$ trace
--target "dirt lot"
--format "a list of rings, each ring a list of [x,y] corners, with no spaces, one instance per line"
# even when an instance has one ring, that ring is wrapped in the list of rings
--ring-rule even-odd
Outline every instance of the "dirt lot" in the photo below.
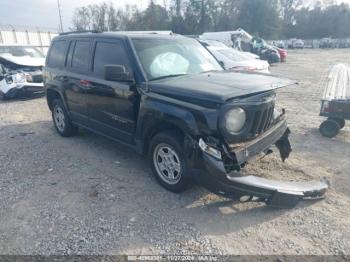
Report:
[[[350,128],[349,124],[335,139],[322,138],[317,129],[323,119],[318,115],[322,91],[321,80],[331,65],[337,62],[350,61],[350,50],[338,50],[322,51],[305,50],[291,52],[287,63],[274,66],[271,72],[298,80],[299,85],[279,91],[279,101],[289,114],[289,123],[293,133],[291,139],[294,151],[290,159],[285,164],[279,160],[277,154],[271,155],[258,162],[251,164],[245,172],[288,180],[300,180],[325,177],[331,182],[331,189],[323,201],[305,202],[290,210],[273,209],[257,203],[237,203],[214,195],[199,187],[180,195],[167,192],[155,182],[145,160],[131,151],[96,135],[83,131],[77,137],[66,139],[58,136],[53,127],[48,109],[44,98],[24,101],[11,101],[0,103],[0,254],[7,254],[208,254],[350,254],[350,248]]]

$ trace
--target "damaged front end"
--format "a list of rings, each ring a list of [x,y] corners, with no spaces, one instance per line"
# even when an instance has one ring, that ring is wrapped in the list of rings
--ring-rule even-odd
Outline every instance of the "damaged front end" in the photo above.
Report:
[[[292,150],[288,137],[289,137],[290,131],[287,125],[284,109],[280,114],[274,108],[274,99],[270,100],[271,96],[264,96],[259,98],[260,104],[256,101],[249,106],[244,106],[245,101],[239,105],[252,111],[248,113],[253,119],[250,123],[248,120],[245,135],[252,138],[242,142],[242,136],[238,137],[226,136],[226,142],[220,143],[213,141],[213,139],[199,139],[196,162],[199,168],[200,172],[195,172],[196,180],[209,190],[217,194],[244,202],[247,201],[260,201],[272,206],[283,207],[294,207],[301,199],[313,199],[323,197],[328,188],[328,184],[324,181],[302,182],[285,182],[267,179],[254,176],[242,176],[239,172],[249,161],[261,154],[268,154],[272,152],[271,148],[275,146],[279,151],[282,161],[285,161],[289,156]]]
[[[0,93],[3,99],[12,98],[19,96],[30,96],[43,95],[44,93],[43,76],[42,71],[44,64],[44,57],[31,57],[27,54],[31,54],[28,50],[30,50],[34,47],[10,46],[0,46],[0,64],[1,68],[0,77]],[[25,53],[26,49],[29,53]]]

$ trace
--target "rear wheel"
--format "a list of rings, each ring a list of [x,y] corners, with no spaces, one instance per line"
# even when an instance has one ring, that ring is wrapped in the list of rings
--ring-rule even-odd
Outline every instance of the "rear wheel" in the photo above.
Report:
[[[331,118],[328,120],[332,120],[337,122],[340,128],[340,129],[344,128],[345,124],[345,119],[337,118]]]
[[[192,184],[192,180],[188,170],[186,160],[184,156],[183,142],[180,135],[174,132],[164,132],[156,135],[152,140],[150,144],[149,151],[149,158],[152,171],[155,177],[160,184],[165,188],[170,191],[177,193],[181,192],[189,188]]]
[[[326,120],[321,124],[319,129],[321,134],[326,137],[331,138],[335,137],[339,132],[340,131],[340,127],[337,121],[333,120]]]
[[[60,135],[64,137],[68,137],[72,136],[76,134],[78,130],[77,127],[73,126],[70,119],[68,114],[65,109],[61,100],[59,99],[55,99],[52,103],[52,116],[55,128]]]

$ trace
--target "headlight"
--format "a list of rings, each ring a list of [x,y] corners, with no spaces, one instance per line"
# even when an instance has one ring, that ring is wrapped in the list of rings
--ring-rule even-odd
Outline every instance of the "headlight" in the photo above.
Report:
[[[225,116],[225,126],[228,132],[232,134],[236,134],[240,132],[243,128],[246,122],[246,115],[245,111],[241,108],[240,107],[236,107],[227,112]]]
[[[19,73],[15,74],[13,78],[14,78],[14,82],[17,83],[22,83],[26,81],[26,75],[23,73]]]

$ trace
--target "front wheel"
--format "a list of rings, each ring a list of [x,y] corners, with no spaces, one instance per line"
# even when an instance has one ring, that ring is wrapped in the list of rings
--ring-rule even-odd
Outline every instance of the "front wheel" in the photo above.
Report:
[[[149,151],[149,158],[152,171],[154,175],[157,180],[163,187],[172,192],[179,193],[189,188],[192,184],[192,180],[187,167],[187,163],[185,158],[183,146],[183,142],[180,135],[179,135],[174,132],[164,132],[156,135],[152,140],[150,144]]]
[[[0,102],[2,100],[6,100],[6,98],[5,94],[1,91],[0,92]]]
[[[78,130],[77,127],[73,126],[69,117],[61,100],[59,99],[55,99],[52,104],[52,116],[55,128],[60,135],[64,137],[68,137],[72,136],[76,134]]]
[[[326,137],[331,138],[335,137],[339,133],[340,129],[340,127],[337,121],[331,120],[326,120],[321,124],[319,129],[321,134]]]

